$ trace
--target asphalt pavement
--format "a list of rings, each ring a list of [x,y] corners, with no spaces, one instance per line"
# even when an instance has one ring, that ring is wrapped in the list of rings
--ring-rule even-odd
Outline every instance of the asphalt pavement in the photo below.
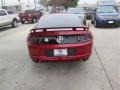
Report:
[[[33,24],[28,24],[24,25],[19,25],[19,27],[15,28],[6,28],[0,29],[0,41],[0,90],[120,90],[120,38],[120,28],[100,28],[96,29],[93,25],[90,25],[90,29],[93,33],[94,37],[94,41],[93,52],[91,57],[89,61],[83,62],[84,61],[78,62],[52,62],[42,63],[36,64],[32,62],[28,54],[27,44],[26,41],[27,35],[31,28],[32,28],[36,25]]]

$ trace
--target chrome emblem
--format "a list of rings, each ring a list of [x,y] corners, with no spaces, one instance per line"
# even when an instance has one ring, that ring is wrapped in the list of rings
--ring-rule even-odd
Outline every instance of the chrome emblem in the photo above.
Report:
[[[64,41],[64,40],[63,36],[58,36],[56,40],[57,40],[58,43],[63,43]]]

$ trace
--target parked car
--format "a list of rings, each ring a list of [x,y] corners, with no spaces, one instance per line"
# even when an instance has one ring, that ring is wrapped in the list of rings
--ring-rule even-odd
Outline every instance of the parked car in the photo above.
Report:
[[[86,16],[86,18],[89,19],[91,19],[93,14],[94,14],[95,8],[96,7],[91,7],[93,8],[86,8],[86,13],[87,11]]]
[[[98,6],[95,11],[94,16],[93,14],[92,21],[91,22],[95,24],[93,25],[97,28],[103,25],[115,25],[119,26],[120,22],[120,15],[118,11],[116,10],[115,6]]]
[[[31,30],[28,36],[27,41],[28,48],[30,57],[31,57],[34,62],[36,62],[43,61],[41,62],[50,61],[75,61],[83,59],[83,60],[87,60],[90,58],[92,50],[93,38],[91,31],[89,31],[89,28],[84,25],[83,24],[80,20],[76,15],[64,14],[50,14],[48,15],[42,16],[38,23],[35,27],[35,28]]]
[[[19,18],[18,14],[16,14],[12,11],[8,11],[4,9],[0,9],[0,27],[10,25],[12,25],[12,27],[17,27],[18,25]]]
[[[75,15],[79,16],[80,19],[82,19],[84,25],[86,25],[86,10],[85,12],[84,8],[68,8],[67,13],[70,14],[77,14]]]
[[[43,15],[42,12],[33,10],[27,10],[24,12],[19,14],[20,19],[22,24],[26,23],[25,22],[25,21],[29,22],[33,22],[34,24],[38,19],[39,21],[39,18]]]

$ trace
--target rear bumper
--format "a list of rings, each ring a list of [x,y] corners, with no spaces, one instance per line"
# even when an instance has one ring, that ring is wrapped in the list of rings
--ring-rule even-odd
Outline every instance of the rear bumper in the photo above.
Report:
[[[96,20],[96,22],[100,25],[109,25],[120,24],[120,20]],[[111,21],[113,21],[113,23],[108,23]]]
[[[88,41],[90,42],[76,44],[72,44],[58,45],[28,45],[29,54],[32,59],[34,60],[38,60],[43,62],[48,61],[73,61],[80,60],[85,58],[89,58],[91,56],[92,50],[92,46],[93,42],[92,41]],[[75,49],[75,53],[73,55],[67,56],[53,56],[55,55],[51,56],[47,56],[46,53],[48,50],[61,49],[66,49],[66,48],[68,49],[73,48],[71,49]]]
[[[42,56],[44,57],[40,56],[32,56],[30,57],[34,60],[38,60],[42,62],[53,61],[80,61],[81,59],[85,59],[89,58],[91,54],[83,54],[85,55],[72,56],[68,56],[64,57],[66,56],[62,57],[48,57]]]

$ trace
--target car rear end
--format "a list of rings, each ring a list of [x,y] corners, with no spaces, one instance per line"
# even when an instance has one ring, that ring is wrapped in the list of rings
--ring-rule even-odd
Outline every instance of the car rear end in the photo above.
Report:
[[[87,8],[86,18],[88,19],[92,19],[92,15],[94,14],[95,8],[96,7],[91,7],[93,8]]]
[[[120,16],[118,15],[111,14],[113,15],[110,14],[108,15],[104,15],[104,18],[99,16],[100,17],[96,16],[96,20],[98,24],[99,23],[101,25],[119,25],[120,23]],[[102,16],[103,16],[103,15],[102,14]]]
[[[98,25],[96,26],[107,25],[115,25],[119,26],[120,22],[120,14],[119,13],[114,6],[99,6],[96,11],[95,20],[95,26]]]
[[[90,28],[86,27],[80,27],[74,26],[76,27],[53,27],[49,28],[49,27],[42,28],[38,28],[32,29],[28,36],[27,40],[29,53],[33,61],[43,61],[41,62],[50,61],[67,61],[88,60],[90,58],[92,51],[93,37],[91,33],[88,29]],[[45,23],[44,20],[43,22]]]
[[[24,12],[19,14],[19,15],[21,22],[28,21],[32,21],[33,20],[33,16],[34,12],[33,10],[27,10]]]
[[[80,20],[82,20],[83,24],[86,25],[86,10],[83,8],[70,8],[67,10],[67,14],[74,14],[78,16],[79,16]]]

